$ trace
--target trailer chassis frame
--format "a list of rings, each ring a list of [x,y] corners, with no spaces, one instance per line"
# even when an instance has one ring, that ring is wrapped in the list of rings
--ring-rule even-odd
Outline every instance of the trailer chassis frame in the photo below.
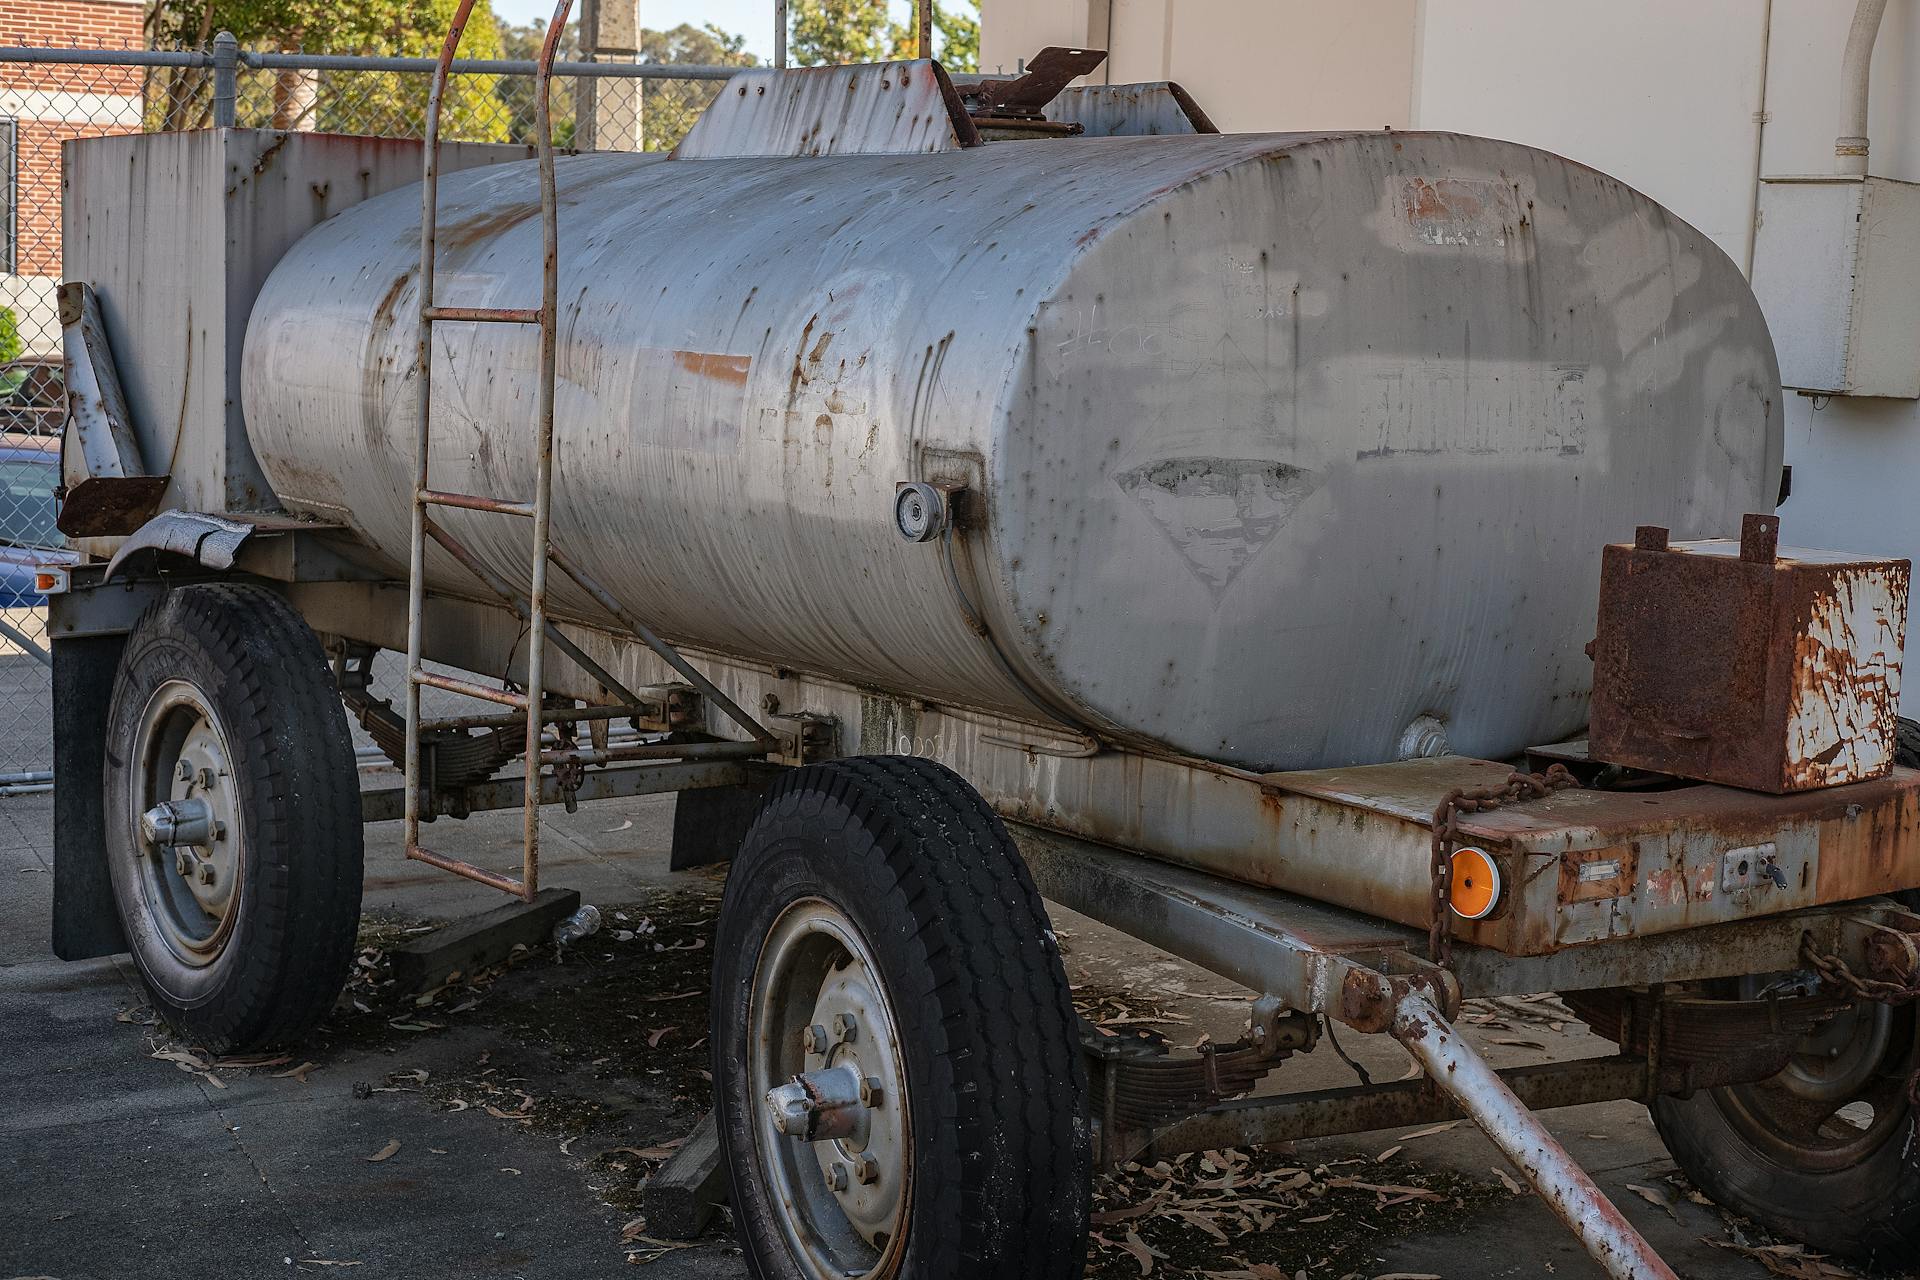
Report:
[[[1285,888],[1287,865],[1261,866],[1259,850],[1231,849],[1229,832],[1242,796],[1280,820],[1262,820],[1257,847],[1275,842],[1321,869],[1347,859],[1385,854],[1363,874],[1379,882],[1400,876],[1424,897],[1421,786],[1433,785],[1416,767],[1390,779],[1377,794],[1354,782],[1357,772],[1257,776],[1114,745],[984,710],[942,707],[720,654],[699,654],[714,686],[733,706],[758,705],[776,742],[770,760],[740,758],[768,751],[710,699],[698,699],[688,730],[659,746],[675,758],[615,769],[609,756],[575,778],[543,777],[537,804],[717,787],[760,787],[783,765],[864,752],[927,754],[954,766],[1008,821],[1038,887],[1050,899],[1261,993],[1287,1012],[1394,1036],[1427,1072],[1424,1080],[1269,1097],[1236,1097],[1195,1110],[1145,1131],[1098,1133],[1100,1157],[1108,1162],[1219,1146],[1270,1143],[1451,1117],[1471,1117],[1531,1181],[1610,1276],[1672,1277],[1672,1273],[1532,1112],[1547,1108],[1626,1098],[1640,1100],[1689,1087],[1662,1064],[1659,1048],[1496,1073],[1449,1024],[1464,997],[1664,985],[1804,969],[1802,947],[1840,956],[1859,973],[1899,953],[1875,935],[1920,935],[1920,920],[1870,887],[1838,904],[1818,900],[1846,880],[1829,880],[1816,855],[1834,839],[1848,852],[1869,831],[1893,841],[1893,856],[1877,860],[1882,879],[1920,883],[1920,774],[1838,789],[1814,798],[1751,797],[1711,789],[1695,808],[1708,815],[1707,833],[1674,831],[1674,812],[1663,812],[1664,832],[1688,870],[1752,827],[1808,852],[1802,886],[1809,905],[1749,894],[1715,903],[1725,916],[1645,914],[1648,932],[1545,940],[1537,932],[1465,931],[1447,968],[1431,962],[1424,922],[1356,912]],[[337,641],[403,650],[405,587],[322,549],[338,536],[266,523],[236,544],[228,572],[277,583],[316,631]],[[1585,826],[1547,811],[1568,803],[1565,796],[1477,816],[1486,829],[1471,834],[1498,847],[1503,840],[1536,888],[1556,863],[1606,854],[1623,837],[1618,813],[1601,806]],[[543,682],[550,694],[597,702],[609,673],[631,690],[673,686],[675,672],[645,646],[595,624],[555,621],[567,634]],[[173,558],[164,564],[180,573],[105,575],[84,569],[55,607],[55,642],[121,633],[168,582],[221,576],[222,568]],[[519,627],[496,603],[428,594],[422,613],[439,619],[432,632],[450,640],[422,656],[514,680]],[[527,802],[524,778],[504,777],[423,796],[422,818],[520,806]],[[1171,819],[1137,816],[1182,770],[1225,814],[1192,800]],[[369,822],[404,817],[406,789],[363,792],[363,814]],[[1118,769],[1132,780],[1123,800],[1102,792],[1098,768]],[[1134,825],[1104,830],[1102,804],[1135,812]],[[1495,938],[1531,942],[1536,954],[1509,954],[1489,944]],[[1345,814],[1348,833],[1330,842],[1318,835]],[[1181,822],[1200,848],[1172,847]],[[299,581],[301,565],[326,565],[329,571]]]

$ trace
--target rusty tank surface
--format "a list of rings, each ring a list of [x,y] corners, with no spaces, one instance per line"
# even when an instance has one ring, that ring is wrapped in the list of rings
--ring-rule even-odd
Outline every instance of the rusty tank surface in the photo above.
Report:
[[[1047,138],[942,153],[720,158],[584,155],[558,161],[560,300],[553,537],[654,628],[696,647],[940,702],[1077,725],[1102,737],[1257,770],[1335,767],[1452,751],[1499,759],[1586,722],[1600,546],[1656,523],[1680,538],[1721,535],[1775,501],[1783,442],[1779,382],[1767,328],[1740,272],[1705,236],[1616,180],[1541,150],[1454,134],[1361,134]],[[348,526],[397,565],[406,563],[420,226],[417,188],[351,207],[302,238],[275,267],[252,312],[242,360],[246,432],[285,507]],[[533,486],[537,338],[512,326],[442,323],[436,331],[432,474],[441,488],[513,496]],[[543,244],[531,167],[504,163],[442,181],[437,299],[445,307],[520,305],[537,290]],[[480,513],[449,509],[439,518],[498,575],[525,582],[524,530]],[[952,534],[920,545],[897,530],[896,490],[928,482],[952,504]],[[427,564],[435,590],[478,593],[476,580],[435,547]],[[556,582],[555,612],[604,623],[591,597]]]

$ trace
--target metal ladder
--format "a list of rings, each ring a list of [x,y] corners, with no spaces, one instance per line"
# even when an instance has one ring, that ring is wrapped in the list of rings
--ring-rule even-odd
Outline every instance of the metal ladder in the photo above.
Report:
[[[448,79],[475,0],[461,0],[436,62],[425,122],[417,363],[418,405],[409,549],[405,770],[405,855],[531,901],[538,891],[539,812],[549,780],[560,799],[559,778],[542,778],[547,765],[569,769],[576,785],[584,767],[626,760],[759,757],[776,750],[777,740],[551,542],[550,523],[557,365],[558,211],[550,101],[553,65],[573,0],[558,0],[534,72],[543,258],[540,305],[536,308],[452,307],[434,303],[441,112]],[[530,502],[433,489],[429,477],[433,330],[438,321],[538,326],[539,336],[535,494]],[[633,692],[573,643],[547,617],[548,566],[557,567],[752,737],[748,742],[643,743],[587,749],[542,749],[547,724],[604,721],[640,714],[657,704]],[[418,839],[423,798],[428,788],[422,769],[422,735],[437,730],[521,726],[526,729],[522,875],[517,879],[423,847]],[[525,693],[431,673],[423,665],[427,543],[430,538],[509,606],[528,628]],[[428,509],[438,506],[531,519],[530,589],[524,595],[433,519]],[[618,698],[618,702],[581,708],[549,706],[544,691],[547,641]],[[421,689],[447,690],[513,708],[503,715],[426,720],[421,717]]]

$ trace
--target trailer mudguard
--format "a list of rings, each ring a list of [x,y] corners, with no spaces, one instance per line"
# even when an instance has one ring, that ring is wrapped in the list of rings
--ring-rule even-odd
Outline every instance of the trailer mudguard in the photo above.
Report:
[[[116,908],[107,868],[102,793],[106,722],[113,685],[126,635],[116,634],[52,640],[52,691],[54,720],[54,898],[52,918],[52,951],[60,960],[81,960],[126,951],[127,945]]]

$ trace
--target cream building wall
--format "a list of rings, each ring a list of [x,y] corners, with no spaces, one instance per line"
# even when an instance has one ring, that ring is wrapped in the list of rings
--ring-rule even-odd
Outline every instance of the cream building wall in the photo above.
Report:
[[[982,68],[1012,70],[1041,48],[1052,45],[1109,49],[1109,62],[1091,78],[1112,83],[1172,79],[1200,93],[1201,103],[1221,128],[1233,131],[1408,127],[1418,0],[1029,0],[982,0]]]
[[[1854,9],[1853,0],[1345,0],[983,0],[983,65],[1008,67],[1047,43],[1098,45],[1110,30],[1112,80],[1176,78],[1226,130],[1406,127],[1458,131],[1522,141],[1586,162],[1646,192],[1707,233],[1743,268],[1750,266],[1760,177],[1831,172],[1840,108],[1840,60]],[[1920,559],[1920,401],[1844,397],[1815,399],[1788,392],[1785,405],[1792,494],[1781,508],[1783,538],[1790,543]],[[1891,0],[1876,44],[1871,73],[1871,173],[1920,183],[1920,0]],[[1904,712],[1920,716],[1920,609],[1909,632]]]

